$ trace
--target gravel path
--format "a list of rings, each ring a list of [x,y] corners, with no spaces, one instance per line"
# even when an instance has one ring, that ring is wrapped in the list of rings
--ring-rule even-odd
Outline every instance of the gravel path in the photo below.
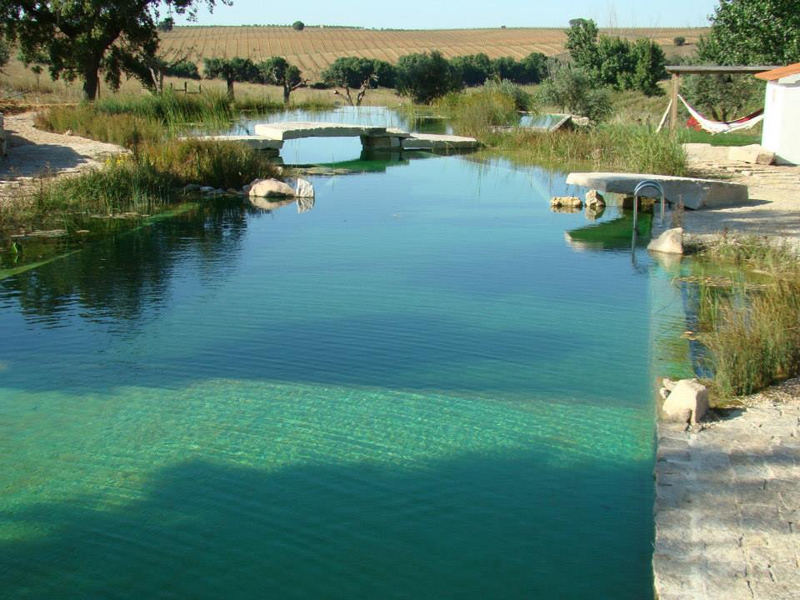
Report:
[[[684,216],[684,227],[688,233],[701,237],[728,229],[756,235],[776,235],[800,239],[800,166],[763,166],[728,160],[728,148],[711,146],[706,144],[686,144],[690,169],[692,176],[724,180],[749,185],[750,201],[744,205],[724,208],[687,211]]]
[[[29,185],[39,176],[49,173],[60,175],[73,173],[101,165],[107,156],[127,152],[123,147],[76,136],[49,133],[35,128],[33,124],[35,113],[30,112],[3,118],[8,139],[8,156],[0,162],[0,202],[12,202],[25,186]]]

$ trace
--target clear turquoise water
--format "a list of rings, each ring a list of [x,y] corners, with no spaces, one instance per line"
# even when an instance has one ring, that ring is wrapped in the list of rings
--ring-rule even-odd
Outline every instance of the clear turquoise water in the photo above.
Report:
[[[112,239],[0,283],[0,596],[11,598],[651,598],[653,415],[649,345],[652,263],[625,251],[569,245],[564,233],[587,224],[584,214],[551,214],[548,196],[566,193],[561,175],[454,157],[421,159],[380,173],[313,180],[318,193],[314,209],[300,213],[293,204],[266,213],[237,204],[213,205]],[[620,217],[611,207],[598,222]]]

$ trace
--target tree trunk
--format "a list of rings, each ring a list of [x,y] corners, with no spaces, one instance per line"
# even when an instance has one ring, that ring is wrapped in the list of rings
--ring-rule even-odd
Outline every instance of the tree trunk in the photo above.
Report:
[[[234,94],[234,80],[230,78],[228,79],[227,80],[227,95],[230,101],[233,101],[235,97]]]
[[[288,106],[290,101],[291,87],[287,85],[284,85],[283,94],[284,99],[284,103],[287,107]]]
[[[89,101],[93,101],[97,98],[99,86],[99,64],[95,63],[94,65],[87,66],[84,72],[83,79],[84,77],[83,91],[85,100]]]

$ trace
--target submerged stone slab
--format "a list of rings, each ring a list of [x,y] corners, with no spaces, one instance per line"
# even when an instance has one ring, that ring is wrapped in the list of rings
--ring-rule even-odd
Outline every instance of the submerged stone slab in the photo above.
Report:
[[[590,172],[586,173],[570,173],[567,179],[567,184],[598,190],[609,193],[632,194],[639,183],[645,180],[655,181],[662,185],[667,200],[674,204],[682,202],[685,207],[690,209],[711,208],[745,203],[748,199],[748,189],[746,185],[724,182],[715,180],[645,174],[612,173],[602,172]],[[648,197],[657,197],[657,191],[647,188],[642,195]]]
[[[256,135],[280,141],[318,137],[359,137],[364,136],[387,135],[387,127],[362,126],[357,125],[334,123],[300,122],[279,122],[267,124],[259,124],[254,127]]]
[[[405,150],[457,150],[474,149],[479,147],[479,142],[473,138],[453,135],[425,134],[413,133],[407,138],[402,140],[402,148]]]

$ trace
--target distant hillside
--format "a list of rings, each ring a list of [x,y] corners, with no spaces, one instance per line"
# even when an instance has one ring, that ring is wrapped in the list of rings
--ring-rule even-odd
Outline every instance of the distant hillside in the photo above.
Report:
[[[493,58],[511,56],[519,59],[533,52],[541,52],[550,56],[564,54],[565,29],[523,28],[441,30],[375,30],[355,28],[306,27],[302,32],[288,27],[177,27],[170,32],[162,33],[162,51],[168,55],[187,55],[200,65],[204,57],[248,57],[257,61],[272,56],[283,56],[291,63],[300,67],[306,77],[314,78],[335,59],[342,56],[361,56],[395,62],[401,55],[437,49],[449,58],[482,52]],[[692,52],[697,41],[707,30],[695,28],[604,29],[602,32],[632,39],[646,37],[654,39],[663,47],[668,56],[683,55]],[[686,38],[686,45],[679,48],[674,45],[673,39],[679,36]]]

